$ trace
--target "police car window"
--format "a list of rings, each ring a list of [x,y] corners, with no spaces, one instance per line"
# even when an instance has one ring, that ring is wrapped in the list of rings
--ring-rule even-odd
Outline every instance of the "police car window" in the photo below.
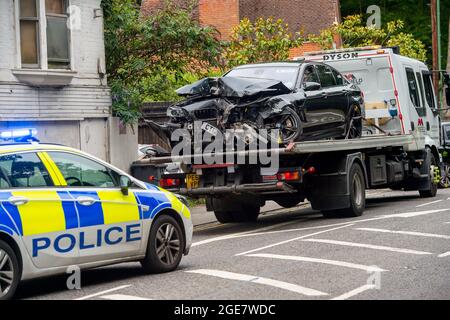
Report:
[[[418,84],[415,77],[414,72],[411,68],[406,68],[406,72],[409,91],[410,99],[414,106],[419,116],[425,116],[423,107],[422,106],[420,101]]]
[[[0,157],[0,189],[13,188],[28,188],[52,186],[53,183],[49,174],[44,165],[36,153],[25,153],[21,154],[7,155]]]
[[[322,65],[317,65],[317,69],[322,87],[324,88],[334,86],[336,86],[336,81],[330,68],[326,66]]]
[[[68,186],[79,187],[88,187],[109,188],[118,186],[118,175],[105,166],[99,163],[84,157],[69,153],[59,152],[47,152],[51,157],[61,172],[66,181]]]

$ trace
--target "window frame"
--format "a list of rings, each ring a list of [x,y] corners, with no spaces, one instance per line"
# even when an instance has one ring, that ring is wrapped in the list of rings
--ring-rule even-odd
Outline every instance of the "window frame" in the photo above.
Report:
[[[408,87],[408,96],[410,100],[410,102],[413,106],[417,113],[419,117],[425,117],[426,115],[426,107],[422,105],[419,82],[418,81],[416,75],[416,73],[413,68],[409,66],[405,66],[405,71],[406,83]],[[414,79],[416,87],[417,97],[418,106],[416,106],[412,98],[411,97],[411,90],[408,77],[408,72],[412,72],[411,73]]]
[[[308,67],[312,67],[314,70],[315,75],[319,81],[318,83],[321,87],[322,90],[322,84],[321,86],[320,78],[318,74],[317,68],[317,64],[313,63],[307,63],[301,71],[301,78],[299,75],[299,81],[297,87],[301,89],[303,85],[305,82],[304,80],[305,76],[305,72]]]
[[[57,186],[57,182],[53,180],[53,178],[49,171],[49,169],[46,165],[42,160],[38,154],[41,150],[24,150],[22,151],[5,153],[0,155],[0,159],[2,157],[14,155],[27,154],[34,154],[37,158],[42,164],[44,168],[48,175],[49,180],[51,183],[51,185],[44,186],[28,187],[14,187],[6,188],[4,189],[0,188],[0,193],[1,191],[10,190],[30,190],[43,189],[56,188]]]
[[[72,38],[72,33],[71,28],[67,28],[68,47],[69,61],[66,68],[49,68],[48,65],[47,42],[47,16],[45,4],[45,0],[36,0],[38,18],[37,47],[38,65],[22,64],[21,53],[20,16],[20,0],[15,0],[14,3],[15,14],[14,14],[16,29],[15,27],[16,41],[16,61],[17,69],[28,70],[26,69],[35,70],[41,70],[46,71],[50,70],[55,71],[61,70],[66,71],[72,71],[74,68]],[[49,14],[49,16],[65,16],[70,21],[70,14],[64,15]],[[71,0],[64,0],[68,9],[71,4]]]
[[[337,80],[334,75],[333,70],[333,68],[325,64],[316,64],[316,71],[320,81],[321,87],[323,89],[334,88],[340,86],[342,86],[337,84]],[[320,67],[328,68],[330,70],[332,78],[334,79],[334,85],[327,86],[323,86],[321,77],[320,76],[319,66]]]

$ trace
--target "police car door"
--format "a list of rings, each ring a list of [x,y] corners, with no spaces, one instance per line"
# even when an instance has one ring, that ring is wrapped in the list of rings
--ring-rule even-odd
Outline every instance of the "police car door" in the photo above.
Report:
[[[67,266],[76,263],[79,256],[77,247],[78,239],[77,229],[78,224],[76,217],[66,217],[60,198],[55,187],[58,182],[46,166],[41,153],[29,152],[18,152],[13,154],[1,155],[0,160],[0,187],[1,215],[8,217],[11,221],[16,233],[22,236],[23,241],[35,267],[40,268]]]
[[[80,263],[109,260],[124,257],[132,257],[140,252],[142,240],[141,210],[132,189],[127,196],[123,194],[119,186],[120,174],[99,162],[81,155],[68,152],[52,151],[48,155],[61,176],[60,178],[66,186],[64,188],[67,192],[67,198],[63,202],[68,208],[73,202],[79,221],[79,239]]]

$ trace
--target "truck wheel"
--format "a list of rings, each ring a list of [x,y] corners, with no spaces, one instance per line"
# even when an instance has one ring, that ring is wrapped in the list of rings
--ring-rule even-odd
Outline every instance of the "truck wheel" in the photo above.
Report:
[[[151,229],[148,244],[146,257],[140,262],[145,272],[150,273],[161,273],[173,271],[177,268],[181,260],[185,246],[185,242],[181,227],[175,219],[167,215],[162,215],[153,222]]]
[[[260,212],[260,208],[259,204],[247,203],[243,200],[239,200],[234,198],[223,198],[225,199],[211,198],[211,204],[213,209],[217,220],[221,223],[246,222],[252,222],[256,221],[258,216]]]
[[[430,157],[429,180],[430,178],[430,189],[426,190],[419,190],[419,193],[422,198],[426,198],[435,197],[437,193],[439,181],[435,179],[436,175],[440,175],[440,170],[434,155],[433,154],[430,149],[427,148],[427,157]]]
[[[365,207],[366,198],[365,197],[365,180],[363,171],[360,165],[354,162],[351,167],[349,175],[350,201],[350,207],[342,209],[330,211],[322,211],[323,216],[327,218],[342,217],[357,217],[362,215],[364,211]]]
[[[12,298],[15,293],[20,280],[21,271],[20,270],[18,259],[13,249],[5,242],[0,240],[0,300],[8,300]]]

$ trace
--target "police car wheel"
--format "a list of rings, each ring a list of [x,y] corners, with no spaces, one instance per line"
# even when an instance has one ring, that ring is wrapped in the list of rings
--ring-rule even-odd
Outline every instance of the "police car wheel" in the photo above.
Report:
[[[0,240],[0,300],[7,300],[12,298],[16,290],[19,283],[20,277],[20,273],[18,260],[12,248],[5,242]]]
[[[146,273],[161,273],[173,271],[177,268],[181,260],[185,246],[185,242],[180,225],[174,218],[166,215],[162,215],[154,221],[150,234],[147,249],[147,254],[145,259],[140,261]]]

